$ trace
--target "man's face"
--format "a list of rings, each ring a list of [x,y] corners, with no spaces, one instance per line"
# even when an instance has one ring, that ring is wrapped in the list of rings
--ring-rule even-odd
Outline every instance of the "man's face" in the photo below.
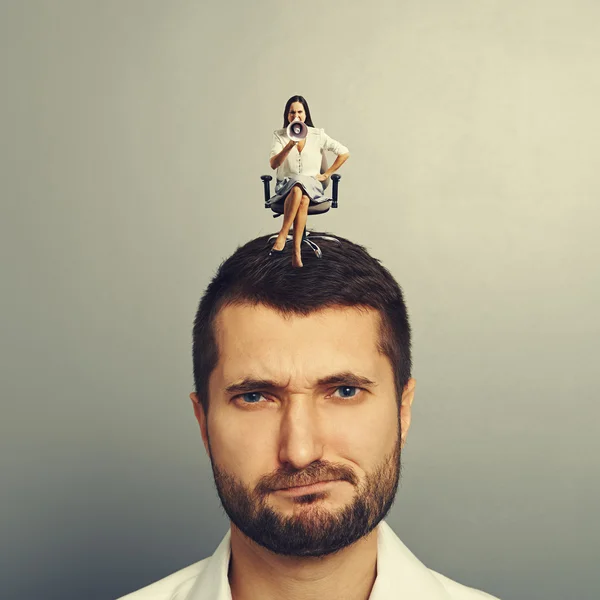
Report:
[[[400,423],[393,373],[389,360],[378,351],[379,317],[377,311],[343,307],[327,308],[306,316],[285,317],[265,306],[228,306],[218,315],[215,327],[220,359],[209,381],[210,406],[207,418],[194,395],[196,413],[211,462],[220,499],[232,523],[252,540],[281,555],[320,556],[335,552],[368,534],[388,512],[396,492],[400,467]],[[403,437],[409,427],[414,381],[405,388],[401,413]]]

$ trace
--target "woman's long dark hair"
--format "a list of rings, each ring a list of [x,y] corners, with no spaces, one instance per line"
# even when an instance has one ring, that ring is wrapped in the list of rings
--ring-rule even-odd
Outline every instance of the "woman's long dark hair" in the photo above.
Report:
[[[287,128],[289,124],[288,118],[288,114],[292,103],[296,102],[300,102],[303,106],[305,111],[305,122],[307,126],[314,127],[311,116],[309,107],[307,102],[304,96],[296,95],[289,98],[285,106],[283,117],[283,128]]]

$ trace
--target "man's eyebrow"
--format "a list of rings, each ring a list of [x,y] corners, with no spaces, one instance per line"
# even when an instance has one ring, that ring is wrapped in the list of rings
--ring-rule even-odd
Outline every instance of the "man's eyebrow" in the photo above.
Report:
[[[351,387],[372,387],[377,385],[377,383],[364,376],[347,371],[327,376],[318,380],[317,385],[322,386],[338,385],[342,386],[343,385]]]
[[[353,387],[375,387],[377,383],[364,376],[347,371],[325,376],[317,381],[317,386],[322,387],[334,385]],[[228,393],[242,394],[259,390],[272,389],[278,390],[285,389],[286,386],[276,381],[266,379],[250,378],[246,378],[227,386],[224,390]]]

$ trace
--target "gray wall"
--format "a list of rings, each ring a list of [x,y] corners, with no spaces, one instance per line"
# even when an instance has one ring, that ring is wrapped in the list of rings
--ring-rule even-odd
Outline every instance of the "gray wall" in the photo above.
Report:
[[[402,487],[388,522],[425,563],[451,577],[508,599],[592,600],[599,589],[598,461],[599,382],[594,369],[599,328],[598,158],[600,149],[600,4],[595,0],[412,0],[380,2],[197,2],[145,0],[3,0],[0,7],[1,121],[1,308],[0,533],[2,598],[13,600],[110,600],[210,554],[226,530],[187,395],[191,388],[190,327],[197,301],[219,262],[249,238],[274,231],[279,225],[263,207],[259,175],[266,172],[272,130],[280,126],[284,101],[295,92],[308,97],[316,124],[351,148],[352,157],[342,170],[340,209],[309,222],[364,244],[391,269],[405,290],[413,321],[417,395]]]

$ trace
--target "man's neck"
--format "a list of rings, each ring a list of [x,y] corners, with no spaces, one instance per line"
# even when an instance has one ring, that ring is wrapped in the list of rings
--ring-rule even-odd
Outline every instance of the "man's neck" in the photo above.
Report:
[[[304,558],[277,555],[260,546],[248,538],[232,524],[231,531],[231,556],[229,568],[229,581],[233,600],[279,600],[284,597],[288,600],[304,600],[315,598],[326,598],[330,600],[368,600],[372,588],[376,578],[377,552],[377,529],[354,544],[334,554],[319,558]]]

